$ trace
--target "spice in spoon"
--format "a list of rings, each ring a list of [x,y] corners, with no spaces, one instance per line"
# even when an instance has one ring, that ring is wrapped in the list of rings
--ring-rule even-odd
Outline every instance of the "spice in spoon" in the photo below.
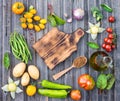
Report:
[[[74,66],[78,68],[84,66],[82,65],[86,64],[87,59],[82,57],[77,57],[73,62]]]

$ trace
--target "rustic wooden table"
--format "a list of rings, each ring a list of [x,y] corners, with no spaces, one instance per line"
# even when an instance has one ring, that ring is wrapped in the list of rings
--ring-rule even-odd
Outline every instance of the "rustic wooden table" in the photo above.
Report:
[[[32,53],[33,57],[33,60],[28,64],[34,64],[39,68],[41,72],[41,76],[39,80],[46,79],[53,81],[52,75],[64,69],[72,64],[73,59],[77,57],[78,56],[84,55],[89,59],[90,55],[94,52],[96,52],[94,50],[89,48],[86,44],[86,42],[91,41],[92,41],[91,36],[87,34],[82,38],[78,44],[78,50],[75,52],[67,59],[63,62],[58,65],[53,71],[49,70],[43,61],[40,57],[34,50],[31,46],[34,43],[40,38],[44,35],[43,34],[48,32],[51,28],[50,24],[48,23],[45,30],[38,33],[33,32],[35,31],[24,30],[20,27],[19,22],[19,15],[16,15],[11,12],[11,7],[14,2],[19,1],[23,2],[27,8],[31,5],[32,5],[37,9],[38,13],[41,17],[47,18],[48,12],[47,8],[47,4],[50,3],[54,6],[54,10],[60,17],[64,18],[63,14],[66,13],[72,16],[72,9],[77,8],[81,8],[85,10],[85,16],[83,20],[82,21],[78,21],[74,20],[71,24],[67,23],[63,26],[57,27],[61,30],[67,33],[70,33],[74,31],[79,27],[83,28],[85,30],[89,29],[88,28],[88,21],[94,23],[96,23],[95,18],[93,18],[90,9],[94,6],[101,7],[99,6],[102,2],[103,3],[109,4],[114,10],[112,14],[113,15],[115,16],[116,20],[116,21],[112,26],[114,28],[118,36],[117,41],[117,49],[110,53],[108,54],[113,57],[114,61],[115,75],[117,80],[112,90],[108,91],[107,92],[100,95],[98,94],[98,90],[96,87],[94,90],[90,91],[86,91],[82,89],[78,86],[77,81],[79,75],[84,73],[88,73],[93,76],[96,81],[96,79],[99,73],[90,68],[89,63],[81,69],[74,69],[58,80],[56,82],[70,85],[75,89],[80,89],[82,94],[82,100],[80,101],[120,101],[120,72],[119,74],[120,69],[119,64],[120,66],[120,49],[119,51],[120,46],[119,42],[120,38],[120,0],[0,0],[0,33],[0,83],[0,87],[7,83],[8,77],[12,76],[11,72],[15,64],[17,64],[19,61],[15,59],[13,55],[11,55],[11,65],[9,70],[8,71],[4,69],[4,67],[2,63],[3,54],[8,51],[8,52],[12,52],[11,51],[9,44],[9,39],[10,33],[16,30],[20,31],[25,37],[26,38]],[[33,97],[29,97],[24,93],[26,92],[16,95],[16,100],[12,100],[9,94],[4,93],[1,89],[0,91],[0,101],[71,101],[70,97],[69,97],[65,99],[53,99],[46,97],[41,96],[37,94]],[[108,16],[112,13],[103,12],[104,16],[104,20],[102,22],[102,27],[107,28],[105,27],[111,26],[107,20]],[[101,45],[103,41],[103,38],[108,35],[105,31],[104,33],[98,35],[96,42]],[[15,77],[14,80],[16,80]]]

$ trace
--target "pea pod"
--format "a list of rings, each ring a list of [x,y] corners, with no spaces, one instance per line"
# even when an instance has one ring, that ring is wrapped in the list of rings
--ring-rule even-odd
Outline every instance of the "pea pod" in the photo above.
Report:
[[[93,42],[88,42],[87,44],[90,48],[95,49],[99,49],[99,45],[97,43]]]
[[[56,27],[57,25],[55,18],[51,15],[48,15],[48,21],[50,22],[51,26]]]
[[[41,85],[41,86],[45,88],[56,89],[71,89],[72,87],[68,85],[59,84],[57,83],[51,82],[47,80],[42,80]]]
[[[38,93],[41,95],[54,98],[66,98],[68,93],[67,92],[66,90],[56,90],[42,89],[38,89]]]
[[[5,68],[8,69],[10,65],[10,60],[9,53],[7,51],[4,55],[3,62]]]
[[[112,8],[105,4],[101,4],[101,7],[106,11],[111,13],[113,10]]]

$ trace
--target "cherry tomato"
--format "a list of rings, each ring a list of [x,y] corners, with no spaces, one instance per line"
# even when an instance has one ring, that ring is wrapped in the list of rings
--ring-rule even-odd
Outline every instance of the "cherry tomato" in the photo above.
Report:
[[[106,45],[104,42],[102,45],[103,50],[104,48],[105,50]]]
[[[105,30],[109,33],[112,33],[113,31],[114,30],[110,27],[109,27]]]
[[[113,16],[109,16],[108,21],[112,23],[115,22],[115,17]]]
[[[112,44],[112,39],[108,39],[106,42],[109,44]]]
[[[110,45],[106,45],[105,49],[106,49],[107,52],[111,52],[112,50]]]
[[[70,94],[71,99],[76,100],[80,100],[81,98],[81,94],[79,90],[72,90]]]
[[[104,38],[104,42],[107,43],[108,38]]]
[[[115,36],[111,33],[109,33],[108,36],[108,38],[113,39],[114,37]]]
[[[112,47],[112,49],[116,48],[116,46],[114,44],[110,47]]]

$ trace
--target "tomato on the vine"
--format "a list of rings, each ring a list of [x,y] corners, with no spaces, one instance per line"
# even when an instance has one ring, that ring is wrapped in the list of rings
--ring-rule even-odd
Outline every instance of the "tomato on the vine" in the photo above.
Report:
[[[112,39],[107,38],[109,39],[106,41],[108,44],[112,44]]]
[[[116,48],[116,45],[113,44],[111,47],[112,47],[112,49]]]
[[[109,33],[112,33],[113,31],[114,30],[110,27],[109,27],[105,30]]]
[[[105,49],[106,49],[107,52],[111,52],[112,51],[111,46],[112,45],[106,45]]]
[[[112,23],[115,22],[115,17],[113,16],[109,16],[108,21]]]
[[[107,43],[108,38],[106,38],[108,37],[104,38],[104,42]]]
[[[102,45],[103,50],[104,48],[105,50],[106,45],[104,42]]]
[[[113,39],[114,37],[115,36],[111,33],[109,33],[108,36],[108,38]]]

